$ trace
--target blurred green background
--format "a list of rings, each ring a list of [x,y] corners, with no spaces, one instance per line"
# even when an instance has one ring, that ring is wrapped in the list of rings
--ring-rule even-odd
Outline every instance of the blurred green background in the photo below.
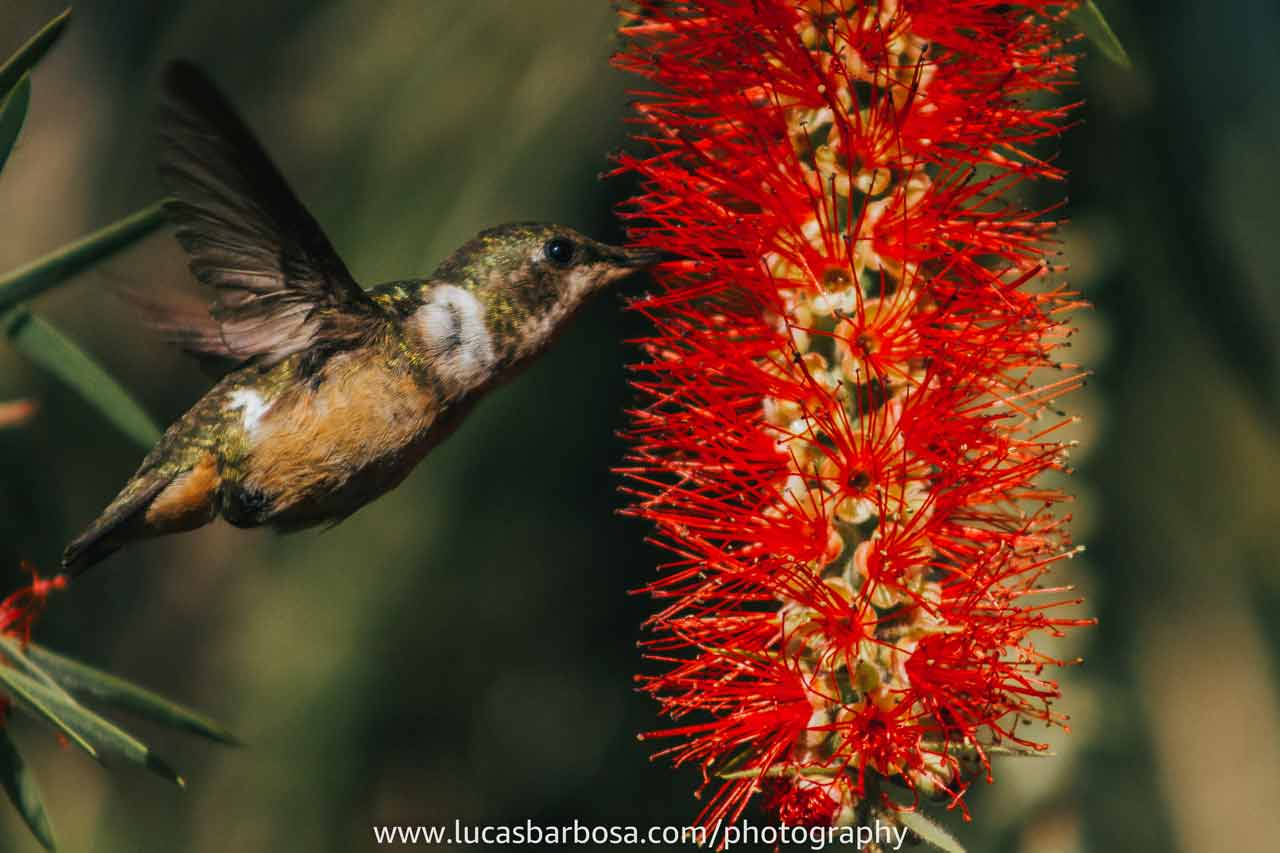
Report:
[[[595,303],[549,356],[490,400],[398,490],[332,531],[284,538],[220,526],[130,550],[55,601],[39,632],[43,641],[213,713],[251,745],[233,751],[137,725],[191,780],[185,793],[134,770],[108,773],[19,718],[16,733],[39,776],[64,849],[102,851],[342,851],[372,849],[371,823],[686,823],[696,814],[695,775],[652,762],[633,734],[655,725],[654,705],[631,689],[645,600],[627,594],[649,578],[660,555],[644,543],[645,527],[615,516],[628,360],[637,356],[622,341],[644,329],[612,296]],[[1271,0],[1104,3],[1137,65],[1128,72],[1091,57],[1083,63],[1081,124],[1065,136],[1063,161],[1072,171],[1066,249],[1074,281],[1098,306],[1078,319],[1077,356],[1097,377],[1067,405],[1088,418],[1078,432],[1076,537],[1091,549],[1061,572],[1084,589],[1100,627],[1078,632],[1058,650],[1087,659],[1062,679],[1073,735],[1053,738],[1057,758],[997,763],[997,784],[974,787],[972,823],[955,829],[972,851],[1266,850],[1280,832],[1280,702],[1276,691],[1280,593],[1280,453],[1274,421],[1280,410],[1280,214],[1280,8]],[[15,266],[158,197],[148,128],[160,64],[178,55],[198,59],[231,94],[364,283],[428,272],[449,249],[482,227],[511,219],[559,220],[606,240],[621,236],[610,208],[631,189],[626,180],[597,181],[608,152],[624,144],[627,81],[608,67],[615,16],[605,0],[96,2],[79,2],[70,34],[35,73],[32,114],[0,184],[0,270]],[[142,454],[71,393],[0,348],[0,398],[37,397],[43,410],[28,427],[0,432],[0,578],[13,587],[23,557],[46,567],[132,472]],[[97,356],[166,423],[207,387],[197,368],[151,339],[109,291],[115,281],[192,288],[176,243],[160,234],[38,301],[38,307]],[[22,0],[0,7],[0,54],[7,54],[61,7]],[[0,809],[0,850],[38,850],[7,805]]]

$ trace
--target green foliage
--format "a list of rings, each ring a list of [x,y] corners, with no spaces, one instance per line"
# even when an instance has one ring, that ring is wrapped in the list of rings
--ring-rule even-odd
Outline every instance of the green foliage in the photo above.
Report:
[[[946,853],[965,853],[965,849],[954,836],[939,825],[918,811],[910,811],[896,814],[893,819],[900,825],[908,829],[923,841],[933,847]]]
[[[29,104],[31,87],[29,76],[24,75],[16,87],[0,98],[0,170],[2,170],[15,144],[24,122]]]
[[[1105,16],[1093,0],[1084,0],[1071,15],[1072,21],[1089,40],[1095,44],[1106,58],[1125,68],[1132,68],[1132,63],[1123,45],[1109,24]]]
[[[49,371],[78,392],[129,437],[145,448],[153,446],[160,436],[160,430],[138,403],[96,361],[50,324],[24,307],[17,307],[0,319],[4,333],[18,351]]]
[[[9,707],[18,707],[52,728],[98,761],[116,760],[142,767],[182,786],[183,779],[139,739],[80,702],[78,694],[145,718],[228,744],[237,742],[224,728],[208,718],[127,681],[34,645],[26,647],[14,638],[0,634],[0,783],[35,837],[48,851],[56,848],[53,832],[36,782],[4,725]],[[160,203],[142,210],[0,277],[0,327],[16,349],[75,389],[127,435],[148,448],[159,438],[160,431],[138,404],[100,365],[51,325],[31,312],[25,302],[149,233],[165,221]],[[30,70],[58,39],[69,21],[69,10],[54,19],[0,67],[0,170],[6,164],[23,126],[30,101]]]
[[[119,708],[162,724],[191,732],[228,745],[238,745],[238,741],[231,733],[214,721],[146,689],[32,643],[26,650],[26,659],[44,671],[61,687],[73,693],[83,694],[104,704]]]
[[[91,403],[125,434],[145,448],[150,448],[160,436],[159,428],[127,391],[87,354],[50,324],[32,313],[20,303],[60,283],[99,260],[131,244],[163,223],[163,207],[157,203],[0,277],[0,320],[6,335],[20,352],[55,375]]]
[[[82,697],[126,710],[156,722],[198,734],[224,744],[238,743],[224,727],[203,715],[120,678],[33,644],[25,646],[13,637],[0,635],[0,696],[52,728],[97,761],[106,762],[114,759],[149,770],[181,787],[186,785],[182,777],[143,742],[81,702]],[[4,727],[0,724],[0,781],[33,833],[47,849],[54,849],[53,835],[35,782]]]
[[[86,707],[64,690],[48,683],[43,679],[25,674],[13,666],[0,666],[0,686],[14,702],[39,720],[53,727],[96,760],[105,761],[113,757],[150,770],[180,786],[186,786],[182,777],[139,740],[109,720]],[[10,660],[23,653],[13,640],[5,639],[3,654]]]
[[[47,816],[39,789],[34,777],[27,767],[6,729],[0,728],[0,782],[32,833],[47,850],[55,850],[56,844],[51,825]]]
[[[164,223],[163,203],[157,202],[112,224],[58,249],[7,274],[0,276],[0,311],[7,310],[61,283],[97,262],[132,244]]]
[[[160,430],[131,395],[89,356],[46,321],[32,314],[22,303],[152,232],[164,221],[162,206],[157,203],[0,277],[0,323],[15,347],[32,361],[44,367],[88,400],[125,434],[148,449],[159,438]],[[22,128],[30,101],[30,70],[60,37],[70,19],[69,9],[50,22],[0,68],[0,170],[5,165]]]
[[[0,98],[10,91],[24,75],[35,66],[60,38],[70,20],[71,12],[69,7],[52,20],[26,43],[8,60],[0,68]]]

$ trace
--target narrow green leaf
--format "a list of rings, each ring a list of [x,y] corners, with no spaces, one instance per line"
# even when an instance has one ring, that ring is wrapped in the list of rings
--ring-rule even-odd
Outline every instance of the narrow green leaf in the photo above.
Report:
[[[13,804],[32,833],[46,850],[55,851],[56,845],[52,828],[46,813],[38,786],[16,747],[5,728],[0,727],[0,781]]]
[[[157,202],[137,212],[0,277],[0,312],[9,309],[56,285],[94,263],[129,245],[165,222],[162,202]]]
[[[72,9],[68,8],[47,24],[21,47],[13,56],[0,67],[0,97],[9,91],[25,73],[31,69],[57,41],[64,31],[70,19]]]
[[[96,748],[65,720],[48,700],[48,691],[36,681],[8,667],[0,667],[0,684],[14,701],[38,718],[57,728],[62,734],[96,760],[102,760]]]
[[[1084,0],[1071,14],[1071,18],[1079,29],[1091,41],[1097,45],[1104,56],[1124,68],[1132,68],[1132,63],[1123,45],[1109,24],[1104,15],[1093,0]]]
[[[0,325],[15,347],[34,362],[48,370],[90,402],[124,433],[144,448],[150,449],[160,437],[160,430],[137,402],[96,361],[44,320],[32,314],[24,307],[19,307],[0,317]]]
[[[62,687],[76,694],[91,698],[162,724],[195,733],[215,741],[231,745],[239,745],[239,741],[221,725],[206,716],[169,700],[147,689],[32,643],[27,650],[27,656]]]
[[[893,816],[893,820],[908,829],[922,840],[945,853],[965,853],[964,847],[948,832],[935,822],[918,811],[897,813]]]
[[[30,100],[31,85],[29,75],[24,75],[14,89],[4,98],[0,100],[0,170],[2,170],[15,144],[24,123]]]
[[[0,667],[0,680],[22,704],[36,711],[37,716],[52,723],[79,743],[87,744],[89,753],[96,757],[103,754],[117,756],[130,763],[144,767],[184,787],[186,782],[165,762],[157,756],[143,743],[110,721],[68,697],[65,693],[48,687],[25,675],[7,667]]]
[[[55,681],[53,677],[38,666],[28,655],[19,639],[0,632],[0,655],[11,664],[30,677],[50,688],[65,693],[62,687]]]

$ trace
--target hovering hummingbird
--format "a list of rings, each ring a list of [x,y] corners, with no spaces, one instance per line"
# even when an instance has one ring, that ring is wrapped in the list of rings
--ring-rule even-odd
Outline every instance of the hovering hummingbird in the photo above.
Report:
[[[366,291],[357,284],[325,235],[225,98],[196,66],[178,61],[164,74],[165,104],[160,115],[161,174],[172,196],[166,206],[195,277],[216,292],[209,311],[179,312],[152,304],[152,324],[193,355],[234,367],[166,432],[108,508],[64,550],[63,568],[78,574],[133,540],[198,528],[220,516],[235,526],[291,530],[341,520],[400,483],[423,457],[453,431],[481,396],[546,350],[584,301],[610,283],[660,260],[656,255],[604,245],[563,226],[513,223],[484,231],[454,252],[427,278],[389,282]]]

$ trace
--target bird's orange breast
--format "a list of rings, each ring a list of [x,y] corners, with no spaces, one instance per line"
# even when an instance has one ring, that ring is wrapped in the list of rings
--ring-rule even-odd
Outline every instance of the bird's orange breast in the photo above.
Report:
[[[407,372],[386,363],[345,354],[333,357],[317,387],[309,384],[288,388],[269,404],[255,424],[246,428],[249,450],[245,462],[242,484],[265,495],[278,513],[345,514],[398,482],[416,460],[414,451],[436,419],[438,408],[432,396]],[[394,480],[381,487],[381,482],[394,475]]]

